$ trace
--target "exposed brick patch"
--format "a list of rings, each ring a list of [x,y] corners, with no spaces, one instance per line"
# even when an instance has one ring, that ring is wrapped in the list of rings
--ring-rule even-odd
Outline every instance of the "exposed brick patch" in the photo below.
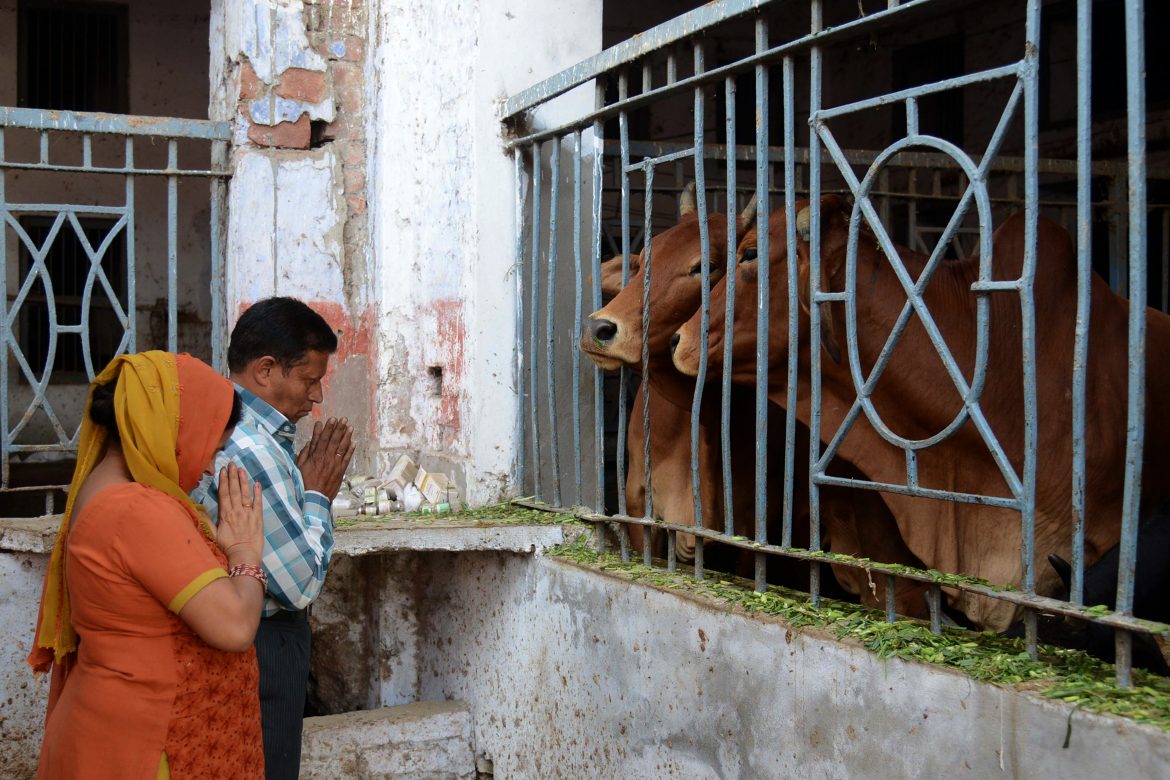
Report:
[[[310,145],[311,127],[309,117],[303,113],[296,122],[281,122],[274,126],[250,124],[247,135],[252,142],[260,146],[295,149],[308,149]]]
[[[307,103],[318,103],[325,99],[328,93],[328,87],[324,73],[298,68],[289,68],[281,73],[279,82],[275,92],[282,97]]]
[[[357,124],[360,124],[360,117],[362,113],[364,98],[360,88],[350,88],[343,90],[338,90],[336,94],[336,104],[339,111],[339,117],[343,111],[351,119],[357,120]]]
[[[245,60],[240,69],[240,90],[239,99],[242,101],[250,101],[256,98],[260,93],[264,85],[259,79],[253,67],[250,62]]]
[[[351,216],[359,216],[366,214],[367,204],[365,196],[350,195],[346,195],[346,202]]]
[[[333,92],[337,109],[337,118],[326,130],[323,137],[333,140],[364,139],[364,130],[362,126],[362,118],[364,106],[364,71],[361,63],[338,61],[332,61],[330,65],[333,84]]]
[[[366,183],[365,171],[363,167],[355,166],[344,166],[343,171],[343,180],[344,192],[347,194],[364,194]]]
[[[339,91],[355,90],[360,93],[364,80],[364,69],[362,64],[353,62],[340,62],[331,63],[331,69],[335,90]]]
[[[347,166],[352,165],[364,165],[366,158],[366,145],[364,141],[360,140],[349,140],[339,144],[340,150],[340,158],[343,164]]]

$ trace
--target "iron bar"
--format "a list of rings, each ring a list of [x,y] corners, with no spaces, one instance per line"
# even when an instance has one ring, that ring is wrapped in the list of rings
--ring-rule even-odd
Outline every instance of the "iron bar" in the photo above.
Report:
[[[642,253],[643,280],[641,307],[641,359],[642,377],[640,387],[642,402],[642,436],[645,495],[644,504],[644,516],[649,519],[654,518],[653,473],[653,462],[651,456],[650,375],[649,335],[650,331],[650,300],[651,294],[653,186],[655,167],[649,164],[646,169],[644,212],[644,241]],[[643,557],[645,565],[651,565],[651,546],[649,538],[643,538]]]
[[[696,153],[703,148],[705,135],[705,94],[699,86],[694,91],[694,124],[693,139],[696,152],[694,160],[696,191],[696,207],[700,231],[701,336],[700,345],[700,360],[692,404],[691,433],[691,484],[694,509],[694,524],[696,528],[704,528],[704,516],[701,498],[701,483],[699,477],[699,433],[702,399],[706,383],[708,363],[708,340],[710,324],[710,241],[706,200],[706,188],[705,169],[703,155]],[[694,577],[699,580],[704,579],[704,549],[702,537],[695,537]],[[695,74],[705,71],[704,49],[701,42],[695,42],[693,48]]]
[[[621,284],[623,288],[628,284],[630,271],[630,233],[629,212],[630,206],[629,157],[629,140],[628,115],[624,111],[619,114],[619,130],[621,175],[621,242],[622,264]],[[618,421],[616,456],[616,476],[619,514],[628,513],[626,491],[627,472],[625,459],[627,442],[627,406],[630,375],[629,368],[624,365],[619,369]],[[618,77],[619,101],[628,95],[628,74],[623,70]],[[624,526],[621,531],[622,560],[629,560],[629,540]]]
[[[530,295],[528,348],[529,396],[534,494],[538,500],[542,499],[542,471],[539,426],[539,376],[537,358],[537,345],[539,314],[538,301],[539,290],[538,275],[540,236],[542,162],[540,144],[535,142],[531,147],[532,163],[532,231],[529,273]]]
[[[80,112],[0,106],[0,126],[23,129],[125,136],[152,136],[158,138],[185,138],[212,141],[231,141],[231,123],[204,120],[122,115],[96,112]]]
[[[931,631],[936,635],[941,635],[941,608],[942,596],[940,588],[936,583],[926,590],[925,595],[928,607]]]
[[[792,412],[798,402],[798,382],[799,350],[790,348],[788,352],[786,397],[788,411],[785,415],[785,450],[782,529],[782,547],[792,547],[796,450],[796,414]],[[784,163],[784,205],[787,216],[796,213],[795,95],[793,59],[787,56],[783,61]],[[799,275],[795,221],[787,218],[785,239],[787,246],[788,344],[799,344],[799,302],[798,295]],[[769,216],[767,211],[759,212],[757,224],[764,232],[768,230]],[[766,258],[761,263],[768,262]]]
[[[175,174],[167,177],[167,255],[168,259],[167,280],[168,299],[167,304],[167,337],[168,351],[174,353],[178,352],[178,245],[177,232],[178,210],[178,178]],[[178,168],[178,142],[171,139],[168,143],[168,168],[172,170]]]
[[[1018,590],[1002,589],[970,579],[950,576],[942,572],[897,566],[895,571],[891,571],[892,565],[848,556],[797,548],[787,548],[771,544],[762,545],[749,540],[725,536],[721,531],[674,524],[662,521],[623,515],[610,515],[582,512],[575,515],[580,520],[596,523],[619,523],[695,534],[731,547],[796,560],[824,563],[872,572],[898,579],[955,589],[963,592],[995,599],[1047,614],[1077,619],[1140,633],[1164,633],[1170,626],[1115,612],[1101,614],[1089,607],[1073,605],[1069,602]],[[516,501],[515,505],[549,509],[547,505],[540,507],[530,502]]]
[[[215,169],[184,169],[175,167],[159,168],[150,168],[71,165],[63,163],[43,165],[38,163],[24,163],[12,161],[0,161],[0,169],[36,171],[51,171],[67,173],[81,173],[111,175],[123,175],[204,177],[216,179],[226,179],[231,177],[230,171]]]
[[[711,69],[674,83],[681,88],[701,87],[752,69],[758,64],[776,61],[785,56],[801,54],[813,48],[851,37],[880,26],[890,25],[909,18],[913,12],[935,8],[940,9],[948,3],[957,3],[961,0],[911,0],[894,11],[880,12],[825,29],[800,39],[776,46],[762,53],[742,58],[731,64]],[[552,127],[511,140],[505,145],[506,149],[563,134],[597,119],[611,118],[621,111],[628,111],[648,104],[674,91],[667,86],[631,97],[626,97],[568,123]],[[523,105],[527,100],[506,103],[502,118],[505,122],[517,120],[532,105]],[[619,69],[623,64],[614,64],[582,78],[572,85],[560,90],[559,94],[593,78]],[[560,76],[555,76],[541,83],[546,84],[556,81]],[[648,33],[639,38],[649,40]],[[766,4],[769,0],[761,0],[760,5]]]
[[[582,158],[582,135],[580,131],[573,134],[573,249],[574,271],[574,334],[581,334],[583,321],[583,270],[581,254]],[[572,357],[571,365],[572,377],[572,438],[574,458],[574,473],[575,501],[582,506],[585,502],[583,491],[583,463],[581,433],[581,360],[579,339],[573,337],[570,348]]]
[[[636,38],[610,48],[510,97],[503,107],[502,118],[506,121],[518,115],[595,78],[618,72],[660,49],[666,48],[708,28],[712,25],[750,12],[769,4],[773,0],[723,0],[692,11],[652,28]]]
[[[227,374],[225,347],[227,336],[223,313],[225,264],[224,259],[224,249],[222,237],[225,219],[226,188],[223,181],[217,179],[210,182],[210,238],[211,272],[211,315],[212,331],[211,346],[212,366],[221,373]],[[212,144],[212,157],[213,165],[225,166],[227,157],[227,145],[221,141]]]
[[[734,152],[736,133],[736,90],[734,78],[725,79],[725,136],[727,140],[726,148],[728,152],[726,185],[728,194],[726,201],[727,237],[727,267],[725,279],[726,304],[724,314],[725,332],[730,333],[734,332],[737,254],[737,206],[735,197],[737,172],[734,158],[730,155]],[[724,504],[724,528],[727,535],[734,535],[734,503],[732,473],[730,432],[731,424],[732,356],[733,339],[725,338],[724,343],[721,389],[721,458]]]
[[[1022,472],[1021,553],[1023,566],[1022,589],[1030,594],[1035,591],[1036,452],[1038,441],[1036,322],[1034,291],[1036,276],[1039,207],[1037,203],[1039,188],[1035,162],[1038,158],[1038,143],[1025,143],[1024,210],[1025,232],[1023,266],[1020,277],[1021,332],[1024,407],[1023,434],[1024,447]],[[1024,138],[1035,139],[1039,138],[1039,84],[1040,0],[1028,0],[1026,21],[1026,43],[1020,77],[1024,93]],[[1025,612],[1027,653],[1033,658],[1037,657],[1035,614]]]
[[[604,129],[603,124],[599,121],[594,123],[592,135],[593,147],[592,166],[592,231],[591,254],[592,280],[592,300],[593,312],[602,308],[601,272],[602,196]],[[602,369],[594,364],[593,371],[595,438],[595,461],[596,489],[595,506],[598,511],[605,511],[605,456],[604,437],[605,425],[603,387],[604,379]],[[596,88],[596,103],[604,103],[605,86],[599,78]],[[598,548],[603,549],[604,537],[598,539]],[[618,491],[624,490],[624,485],[618,485]]]
[[[561,141],[554,137],[550,143],[550,197],[549,220],[549,246],[547,260],[546,325],[546,392],[549,420],[549,432],[554,505],[561,505],[561,485],[558,416],[555,374],[555,312],[558,245],[560,173]]]
[[[1071,502],[1073,533],[1071,555],[1070,602],[1079,605],[1083,603],[1084,565],[1086,378],[1087,374],[1092,269],[1091,248],[1092,231],[1091,190],[1091,42],[1092,4],[1090,0],[1077,0],[1077,232],[1077,310],[1074,340],[1072,395],[1072,495]]]
[[[884,575],[885,587],[885,605],[886,620],[891,623],[895,622],[897,618],[896,607],[896,584],[897,578],[891,574]]]
[[[528,419],[526,406],[534,402],[525,390],[525,371],[527,367],[525,341],[525,314],[523,281],[524,269],[526,220],[525,222],[527,184],[524,178],[523,149],[512,150],[514,186],[514,248],[515,258],[514,273],[516,338],[519,347],[516,351],[514,369],[514,385],[517,389],[518,413],[515,428],[517,446],[516,467],[518,484],[524,486],[528,484],[527,448],[525,439]]]
[[[754,534],[756,542],[767,543],[768,403],[770,296],[770,243],[769,228],[770,202],[770,167],[766,158],[769,140],[768,69],[762,62],[755,69],[756,107],[756,185],[757,213],[762,215],[757,232],[757,321],[756,344],[755,421],[755,459]],[[757,554],[755,561],[755,587],[759,593],[767,588],[767,557]],[[767,49],[769,32],[767,21],[761,17],[755,22],[755,45],[757,53]]]
[[[1017,510],[1021,510],[1022,502],[1018,499],[927,488],[919,486],[915,488],[905,485],[867,480],[857,480],[845,477],[838,477],[823,473],[821,463],[812,481],[815,485],[845,487],[871,490],[909,496]]]
[[[11,334],[8,306],[8,242],[0,232],[0,268],[6,269],[0,276],[0,322],[4,326],[0,333],[0,487],[8,488],[10,480],[10,447],[14,440],[9,431],[9,362],[8,353]],[[7,176],[0,170],[0,204],[7,204]],[[0,161],[6,160],[5,132],[4,127],[0,124]],[[0,223],[0,231],[5,227]]]
[[[126,227],[126,252],[127,262],[126,289],[127,295],[126,308],[127,312],[137,312],[137,285],[136,240],[135,227],[137,220],[133,217],[136,213],[136,177],[128,174],[125,178],[125,211],[131,217]],[[127,352],[137,352],[137,316],[131,316],[127,333],[126,348]],[[127,167],[134,167],[134,138],[128,134],[125,138],[124,161]]]
[[[1127,119],[1129,233],[1129,307],[1128,311],[1129,369],[1127,392],[1126,468],[1124,485],[1116,609],[1124,615],[1133,611],[1137,538],[1140,516],[1140,485],[1145,427],[1147,260],[1146,151],[1144,0],[1125,0]],[[1118,686],[1131,685],[1131,638],[1123,631],[1117,633],[1116,662]]]
[[[954,160],[948,155],[931,151],[903,150],[889,158],[888,166],[910,168],[955,168]],[[985,155],[968,154],[973,161],[990,173],[1022,173],[1025,168],[1025,158],[1016,156]],[[685,150],[690,152],[694,146],[682,142],[646,141],[631,140],[629,146],[631,156],[656,157]],[[737,162],[754,161],[757,153],[757,145],[736,145],[730,153],[726,144],[706,144],[703,148],[703,155],[710,159],[722,159],[732,155]],[[1079,170],[1078,160],[1046,158],[1036,161],[1038,173],[1076,176]],[[870,166],[883,152],[862,149],[841,149],[841,157],[851,165]],[[1090,170],[1093,177],[1125,176],[1126,163],[1104,160],[1092,161]],[[767,154],[770,162],[779,163],[786,159],[786,146],[769,146]],[[794,147],[790,153],[797,166],[807,164],[809,157],[808,147]],[[1149,177],[1161,179],[1170,178],[1170,166],[1148,166]],[[605,141],[603,153],[607,156],[617,156],[618,146],[614,141]],[[936,197],[927,192],[912,189],[903,195],[919,199]],[[1010,189],[1006,195],[1000,199],[1004,202],[1018,203],[1021,197]],[[942,196],[949,200],[955,200],[955,196]],[[1109,200],[1102,200],[1098,204],[1106,204]],[[797,174],[798,189],[800,179]]]
[[[810,70],[809,195],[810,209],[809,274],[810,300],[814,302],[819,287],[820,271],[820,198],[821,176],[820,143],[815,122],[820,121],[822,82],[822,52],[820,46],[813,46],[810,55]],[[809,468],[810,473],[809,506],[810,550],[820,550],[820,502],[819,485],[816,477],[821,470],[819,463],[821,416],[821,384],[820,305],[809,305],[811,371],[810,375]],[[820,566],[813,561],[810,565],[810,598],[814,606],[820,605]],[[822,9],[820,0],[811,0],[811,28],[814,35],[822,28]]]

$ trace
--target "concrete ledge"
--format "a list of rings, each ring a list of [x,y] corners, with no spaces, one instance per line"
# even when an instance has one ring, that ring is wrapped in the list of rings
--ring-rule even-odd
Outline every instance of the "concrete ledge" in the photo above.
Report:
[[[430,778],[437,780],[472,780],[475,776],[475,762],[471,741],[471,713],[467,704],[455,701],[413,703],[392,707],[305,719],[300,779],[305,780],[345,778],[392,778],[399,780]]]
[[[473,523],[439,520],[424,522],[402,519],[390,519],[350,526],[338,526],[335,531],[335,554],[358,556],[401,551],[497,551],[521,553],[533,553],[566,542],[567,528],[560,525],[491,525],[491,521]],[[51,552],[61,518],[60,514],[34,518],[0,518],[0,551],[46,554]]]
[[[51,552],[61,520],[61,515],[48,515],[35,518],[0,518],[0,551],[5,551],[47,554]]]
[[[390,520],[381,523],[350,527],[338,527],[335,531],[335,554],[357,556],[400,551],[440,551],[444,552],[495,551],[522,553],[533,553],[566,542],[566,527],[559,525],[501,525],[456,523],[424,525],[406,520]]]

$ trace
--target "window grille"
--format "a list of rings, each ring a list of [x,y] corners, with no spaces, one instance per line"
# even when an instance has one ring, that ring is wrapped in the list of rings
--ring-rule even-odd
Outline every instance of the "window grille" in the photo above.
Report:
[[[122,329],[106,292],[100,283],[93,284],[89,333],[60,333],[57,340],[52,377],[52,383],[88,383],[81,338],[88,338],[95,366],[104,366],[116,355],[121,338]],[[47,248],[45,264],[52,288],[57,321],[64,325],[80,325],[85,289],[91,263],[77,233],[65,224]],[[99,248],[111,231],[118,230],[99,261],[105,276],[118,299],[124,301],[126,294],[126,255],[124,234],[117,226],[117,220],[90,217],[78,219],[90,247]],[[31,366],[47,366],[51,327],[48,299],[43,287],[27,298],[20,317],[20,338],[21,348]],[[36,247],[42,247],[50,235],[55,220],[51,217],[29,216],[18,220]],[[20,246],[21,281],[27,276],[35,261],[23,241]]]

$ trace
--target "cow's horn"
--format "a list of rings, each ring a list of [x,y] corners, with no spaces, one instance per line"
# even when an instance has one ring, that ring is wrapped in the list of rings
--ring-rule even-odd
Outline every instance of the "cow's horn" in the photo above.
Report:
[[[741,234],[747,230],[756,221],[757,213],[757,197],[753,194],[748,203],[740,213],[737,220],[737,225],[738,229]]]
[[[680,216],[685,216],[690,214],[694,214],[697,210],[696,201],[696,183],[692,181],[687,183],[680,194],[679,205]]]
[[[800,210],[796,216],[796,232],[801,241],[809,241],[811,234],[811,218],[809,206],[806,206]]]

